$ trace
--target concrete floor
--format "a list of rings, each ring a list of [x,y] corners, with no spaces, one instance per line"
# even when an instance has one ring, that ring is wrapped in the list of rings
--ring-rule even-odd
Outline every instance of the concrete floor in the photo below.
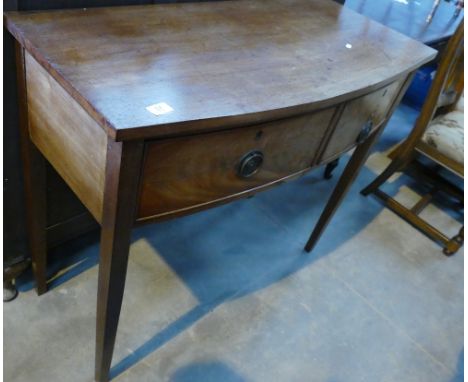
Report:
[[[450,258],[443,256],[440,247],[385,209],[372,197],[364,198],[357,193],[388,163],[384,152],[406,135],[416,115],[411,108],[400,106],[353,188],[314,252],[306,255],[302,248],[343,166],[343,160],[331,181],[322,180],[322,169],[253,198],[171,221],[142,227],[134,231],[127,281],[112,371],[115,381],[228,382],[282,382],[305,381],[334,382],[375,381],[454,382],[463,380],[463,250]],[[50,292],[39,298],[34,294],[30,275],[26,274],[18,282],[21,292],[17,300],[4,305],[4,381],[9,382],[91,382],[93,375],[98,246],[96,234],[91,234],[53,251],[49,268],[54,280]],[[461,217],[432,206],[424,213],[436,224],[455,234]],[[408,177],[400,175],[385,187],[405,203],[416,197]]]

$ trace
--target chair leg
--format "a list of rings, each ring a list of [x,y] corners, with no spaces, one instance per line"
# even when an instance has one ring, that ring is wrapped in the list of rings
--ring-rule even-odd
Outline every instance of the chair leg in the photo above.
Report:
[[[11,301],[16,298],[18,294],[18,290],[13,282],[20,274],[24,272],[25,269],[29,267],[31,262],[28,258],[11,265],[4,265],[3,276],[3,301],[6,302]]]
[[[3,282],[3,302],[9,302],[15,299],[18,295],[18,291],[15,285],[12,280],[8,280]]]
[[[361,194],[365,196],[369,195],[369,194],[374,192],[384,183],[396,172],[401,170],[405,165],[409,161],[406,161],[400,158],[395,158],[380,175],[375,178],[368,186],[361,190]]]
[[[450,256],[456,253],[463,244],[464,240],[464,227],[461,227],[461,228],[458,234],[449,240],[445,245],[443,252],[446,256]]]
[[[384,192],[379,189],[377,189],[373,194],[384,203],[384,205],[414,227],[430,238],[444,247],[443,252],[448,256],[453,255],[463,244],[463,226],[457,235],[450,239],[442,232],[418,216],[418,214],[407,208]]]

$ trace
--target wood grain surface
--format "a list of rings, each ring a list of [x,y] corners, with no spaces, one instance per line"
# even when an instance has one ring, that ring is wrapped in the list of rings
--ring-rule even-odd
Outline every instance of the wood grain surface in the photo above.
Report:
[[[241,0],[233,1],[14,13],[6,14],[6,26],[25,49],[27,103],[31,140],[102,225],[98,290],[95,381],[108,381],[124,287],[131,231],[134,221],[185,214],[261,190],[301,174],[318,164],[330,142],[332,155],[350,143],[364,119],[373,118],[382,122],[395,98],[398,81],[435,56],[436,51],[327,0]],[[334,214],[383,128],[381,124],[367,139],[361,140],[323,213],[307,247],[311,249]],[[36,272],[37,285],[45,284],[45,231],[38,225],[31,224],[41,265]],[[247,178],[239,173],[240,164],[253,152],[264,155],[259,171]],[[30,167],[24,172],[31,178],[30,191],[42,182],[33,178]],[[35,221],[43,220],[44,210],[32,209]]]
[[[330,108],[316,113],[240,129],[154,141],[147,144],[145,163],[143,167],[142,186],[138,216],[142,218],[180,212],[235,195],[253,189],[259,191],[261,187],[266,187],[271,183],[310,168],[316,162],[318,149],[329,127],[335,108]],[[245,155],[253,151],[261,152],[264,156],[263,163],[256,174],[249,177],[239,176],[239,166]]]
[[[394,100],[407,77],[403,77],[395,82],[369,94],[350,101],[345,106],[341,117],[333,132],[332,136],[326,147],[325,151],[320,162],[327,162],[349,150],[357,144],[356,140],[364,125],[368,122],[372,122],[373,127],[377,127],[388,117],[388,113]]]
[[[242,0],[191,4],[187,3],[20,13],[12,12],[6,13],[6,26],[26,48],[63,86],[114,139],[121,140],[199,132],[268,121],[318,109],[372,91],[425,63],[435,56],[436,51],[328,0]],[[153,115],[145,107],[160,103],[168,104],[174,110],[161,115]]]

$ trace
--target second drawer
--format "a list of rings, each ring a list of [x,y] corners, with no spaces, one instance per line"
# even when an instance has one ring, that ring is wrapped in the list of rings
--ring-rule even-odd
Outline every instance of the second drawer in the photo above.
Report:
[[[349,150],[356,145],[358,137],[366,124],[370,124],[371,128],[376,128],[384,122],[388,115],[391,107],[403,84],[404,79],[400,79],[380,89],[350,101],[346,105],[339,121],[338,122],[320,162],[322,163],[327,162],[336,157]]]

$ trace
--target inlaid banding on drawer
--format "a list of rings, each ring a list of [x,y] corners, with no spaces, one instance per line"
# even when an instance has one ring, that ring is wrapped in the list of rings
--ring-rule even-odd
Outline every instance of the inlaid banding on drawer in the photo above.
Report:
[[[335,109],[331,108],[319,112],[258,125],[213,133],[171,139],[151,141],[146,144],[138,218],[154,217],[192,208],[227,198],[249,190],[261,187],[309,168],[316,159],[320,144],[330,123]]]

